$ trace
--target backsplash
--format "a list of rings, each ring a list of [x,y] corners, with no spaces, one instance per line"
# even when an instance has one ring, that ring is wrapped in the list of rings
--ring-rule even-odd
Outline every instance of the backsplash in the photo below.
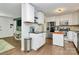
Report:
[[[45,29],[43,29],[43,25],[33,24],[35,25],[31,25],[31,27],[34,27],[34,31],[37,32],[41,32]]]
[[[70,26],[61,26],[65,28],[66,27],[66,28],[70,28],[70,30],[77,31],[79,31],[79,26],[78,25],[76,26],[77,25],[72,26],[74,25]]]
[[[79,27],[76,27],[72,26],[71,25],[70,30],[79,31]]]

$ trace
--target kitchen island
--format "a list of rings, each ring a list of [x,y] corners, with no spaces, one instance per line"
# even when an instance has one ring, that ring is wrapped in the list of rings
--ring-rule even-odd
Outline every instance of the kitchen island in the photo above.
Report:
[[[64,45],[64,33],[62,32],[52,32],[53,43],[51,44],[61,46],[63,47]]]

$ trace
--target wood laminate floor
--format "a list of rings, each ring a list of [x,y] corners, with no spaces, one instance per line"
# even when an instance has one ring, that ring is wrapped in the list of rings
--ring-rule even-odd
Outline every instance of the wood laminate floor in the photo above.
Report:
[[[52,45],[52,40],[51,39],[47,39],[47,40],[46,44],[36,51],[33,50],[29,52],[23,52],[19,49],[21,49],[21,44],[20,40],[16,40],[12,37],[8,38],[3,39],[5,40],[14,46],[15,46],[15,48],[8,51],[0,54],[1,55],[78,55],[76,50],[72,42],[69,42],[65,41],[65,46],[64,47],[60,47],[58,46]]]

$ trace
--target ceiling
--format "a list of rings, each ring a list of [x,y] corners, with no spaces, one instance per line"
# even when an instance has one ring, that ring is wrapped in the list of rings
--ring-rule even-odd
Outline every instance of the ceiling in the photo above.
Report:
[[[52,16],[65,14],[73,12],[79,10],[79,3],[30,3],[38,10],[44,12],[46,16]],[[18,17],[22,16],[21,15],[21,4],[19,3],[0,3],[0,15],[1,13],[9,15],[15,18]],[[60,13],[56,13],[55,10],[58,8],[64,8],[65,9],[64,12]]]
[[[6,14],[6,15],[14,17],[14,18],[22,16],[21,15],[21,4],[19,3],[0,3],[0,14]]]
[[[52,16],[65,14],[73,12],[79,10],[79,3],[31,3],[36,9],[41,11],[45,13],[46,16]],[[56,13],[55,10],[58,8],[64,8],[64,12],[60,13]]]

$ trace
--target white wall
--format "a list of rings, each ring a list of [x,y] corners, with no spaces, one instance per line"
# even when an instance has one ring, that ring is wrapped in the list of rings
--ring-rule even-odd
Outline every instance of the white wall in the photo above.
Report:
[[[11,29],[10,27],[10,24],[14,24],[13,18],[7,17],[0,17],[0,38],[13,36],[14,30],[14,25]]]
[[[0,16],[5,16],[12,17],[16,18],[21,16],[21,3],[0,3]]]
[[[13,34],[16,30],[16,23],[17,22],[13,21],[13,17],[14,18],[21,16],[21,4],[0,4],[0,8],[1,6],[0,11],[0,38],[13,36]],[[10,24],[14,24],[15,25],[11,28],[10,29]],[[7,7],[7,8],[6,9],[6,7]]]
[[[14,24],[14,28],[12,29],[14,29],[14,33],[16,33],[16,27],[17,23],[16,20],[12,23]]]

